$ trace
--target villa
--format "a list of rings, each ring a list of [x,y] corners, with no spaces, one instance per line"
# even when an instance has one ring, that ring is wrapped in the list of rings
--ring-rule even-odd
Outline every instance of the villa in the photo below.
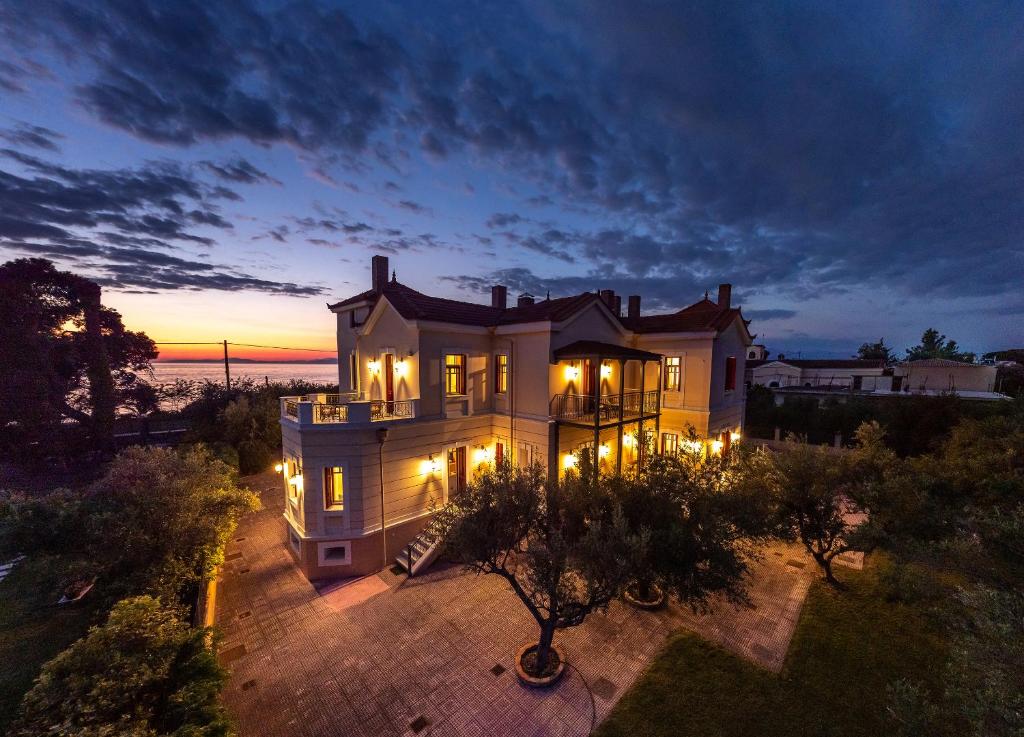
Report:
[[[427,528],[433,514],[484,465],[507,461],[523,466],[540,462],[551,476],[575,465],[583,448],[596,449],[601,468],[613,472],[636,465],[650,446],[670,453],[687,441],[691,426],[711,453],[726,450],[742,433],[744,418],[744,360],[753,339],[739,308],[731,306],[731,286],[720,285],[717,302],[707,297],[675,313],[641,315],[641,296],[630,296],[623,315],[620,296],[609,290],[541,301],[525,293],[509,306],[506,286],[493,286],[490,306],[428,296],[390,278],[387,257],[372,258],[372,288],[328,307],[337,317],[340,394],[281,398],[287,543],[300,570],[310,579],[372,574],[396,560],[413,574],[429,563],[436,545]]]

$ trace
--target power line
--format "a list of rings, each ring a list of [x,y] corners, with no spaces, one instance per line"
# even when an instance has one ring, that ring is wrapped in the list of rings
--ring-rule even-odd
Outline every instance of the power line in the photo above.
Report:
[[[229,341],[226,343],[233,346],[259,348],[267,349],[300,351],[311,352],[330,352],[335,349],[328,348],[320,349],[297,347],[288,347],[237,343]],[[223,345],[223,341],[209,342],[187,342],[153,341],[157,345],[215,345],[219,346]]]

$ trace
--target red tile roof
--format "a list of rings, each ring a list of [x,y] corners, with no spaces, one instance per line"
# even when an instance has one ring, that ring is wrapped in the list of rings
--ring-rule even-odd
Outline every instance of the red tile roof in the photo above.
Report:
[[[601,301],[597,293],[584,293],[567,297],[541,300],[532,304],[501,309],[486,305],[429,296],[393,280],[385,284],[382,293],[405,319],[425,320],[486,327],[541,321],[561,322],[592,303]],[[641,316],[637,321],[622,316],[617,319],[627,328],[639,333],[668,332],[698,332],[724,329],[737,317],[742,318],[739,309],[721,309],[707,298],[673,314]],[[333,309],[368,301],[375,305],[380,295],[372,289],[328,306]]]

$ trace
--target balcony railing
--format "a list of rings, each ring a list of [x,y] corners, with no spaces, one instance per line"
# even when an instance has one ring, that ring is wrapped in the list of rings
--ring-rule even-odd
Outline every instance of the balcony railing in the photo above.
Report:
[[[549,404],[549,415],[556,419],[590,424],[595,421],[595,407],[597,411],[599,423],[616,422],[619,418],[619,395],[614,393],[602,397],[599,404],[593,395],[567,393],[553,396]],[[646,416],[658,414],[658,395],[656,391],[626,391],[622,397],[622,419],[633,419],[641,415]]]
[[[377,400],[360,400],[356,392],[340,394],[314,394],[281,398],[281,417],[301,425],[318,425],[364,423],[384,421],[410,419],[416,416],[417,399],[411,399],[391,401]]]
[[[395,401],[373,400],[371,403],[370,418],[374,421],[388,419],[397,419],[410,418],[414,416],[414,409],[412,400],[399,400]]]

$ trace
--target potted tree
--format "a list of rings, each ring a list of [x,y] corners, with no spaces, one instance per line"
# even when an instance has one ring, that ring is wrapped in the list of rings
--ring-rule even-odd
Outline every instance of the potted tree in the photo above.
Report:
[[[436,518],[447,556],[480,573],[501,576],[534,618],[539,629],[537,642],[528,642],[517,652],[514,665],[521,683],[531,687],[547,687],[558,681],[564,672],[565,658],[552,641],[557,630],[580,625],[591,612],[604,608],[619,593],[628,576],[630,563],[646,543],[643,536],[630,533],[606,479],[596,480],[584,461],[578,473],[570,471],[561,483],[546,479],[540,466],[520,470],[507,462],[483,473],[453,497]]]

